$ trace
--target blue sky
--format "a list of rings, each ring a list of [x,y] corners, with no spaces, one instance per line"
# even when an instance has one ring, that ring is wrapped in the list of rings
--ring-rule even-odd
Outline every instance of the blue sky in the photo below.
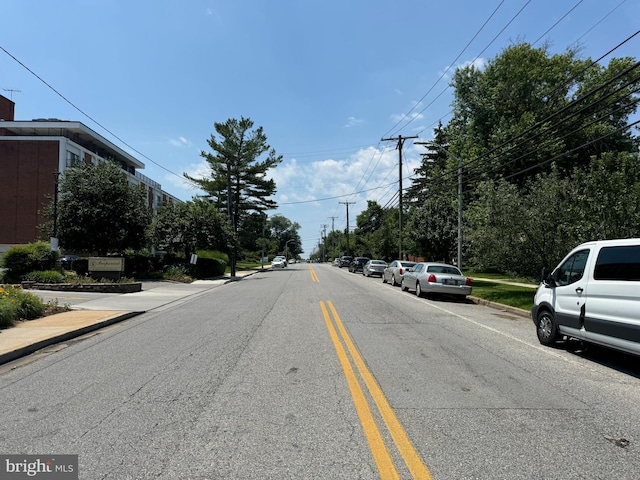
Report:
[[[16,119],[51,118],[80,121],[141,160],[147,167],[140,172],[160,182],[166,191],[186,201],[200,193],[181,178],[183,172],[198,176],[209,172],[200,151],[209,149],[206,141],[214,131],[213,123],[246,116],[264,128],[269,143],[284,160],[272,173],[278,187],[276,212],[298,223],[307,257],[318,243],[322,230],[345,229],[347,201],[351,227],[370,199],[386,206],[398,188],[398,155],[395,142],[380,142],[382,138],[419,135],[421,141],[429,140],[438,121],[448,123],[453,90],[447,86],[454,68],[474,61],[479,67],[513,43],[526,41],[540,47],[547,40],[556,54],[580,42],[582,57],[598,58],[637,32],[640,26],[639,0],[499,0],[397,1],[361,0],[239,0],[233,1],[187,0],[182,2],[162,0],[24,0],[2,3],[0,39],[0,93],[16,101]],[[424,148],[407,141],[403,152],[403,186],[407,186]],[[614,56],[639,56],[640,34],[625,43],[602,61],[604,65]]]

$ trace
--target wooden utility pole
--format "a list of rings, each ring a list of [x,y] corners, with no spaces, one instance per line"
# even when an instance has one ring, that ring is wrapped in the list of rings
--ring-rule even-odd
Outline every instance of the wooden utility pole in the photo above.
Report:
[[[418,136],[404,137],[400,135],[396,138],[382,138],[381,141],[397,141],[396,149],[399,151],[399,190],[398,188],[399,196],[399,236],[398,240],[399,254],[399,259],[403,259],[402,245],[403,225],[403,197],[402,193],[403,189],[402,184],[402,152],[403,144],[406,139],[413,139],[418,138]]]
[[[349,235],[349,205],[351,204],[355,204],[355,202],[338,202],[341,204],[345,204],[346,206],[346,218],[347,222],[346,231],[346,237],[347,255],[352,255],[350,254]]]

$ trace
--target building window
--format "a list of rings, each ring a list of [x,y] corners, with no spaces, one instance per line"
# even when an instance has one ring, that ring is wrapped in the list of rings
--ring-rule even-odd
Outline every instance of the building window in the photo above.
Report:
[[[69,151],[67,151],[66,160],[66,168],[71,167],[79,163],[80,161],[80,156],[77,154],[73,152]]]

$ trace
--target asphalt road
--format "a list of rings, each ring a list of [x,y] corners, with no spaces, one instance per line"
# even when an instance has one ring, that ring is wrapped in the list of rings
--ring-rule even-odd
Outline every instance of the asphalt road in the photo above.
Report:
[[[594,348],[583,351],[579,345],[551,349],[539,345],[531,320],[468,302],[418,298],[381,282],[326,265],[296,264],[282,270],[261,273],[147,313],[61,346],[46,355],[0,374],[0,451],[5,453],[78,454],[82,479],[341,479],[408,478],[465,479],[636,479],[640,470],[640,367],[636,358]]]

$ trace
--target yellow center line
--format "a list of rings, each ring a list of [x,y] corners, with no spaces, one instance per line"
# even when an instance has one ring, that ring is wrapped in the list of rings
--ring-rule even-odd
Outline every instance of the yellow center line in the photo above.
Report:
[[[314,282],[318,282],[319,284],[319,278],[318,278],[316,273],[311,265],[309,265],[309,269],[312,281]]]
[[[375,462],[382,480],[391,479],[395,480],[400,478],[387,449],[371,412],[368,404],[341,342],[330,318],[324,302],[320,301],[320,306],[322,310],[326,325],[335,348],[354,402],[356,410],[362,424],[365,436],[367,440]]]
[[[392,438],[414,479],[432,480],[432,476],[414,447],[392,409],[377,382],[367,367],[345,328],[332,302],[328,301],[329,307],[333,315],[334,320],[360,375],[364,381],[390,433]]]

